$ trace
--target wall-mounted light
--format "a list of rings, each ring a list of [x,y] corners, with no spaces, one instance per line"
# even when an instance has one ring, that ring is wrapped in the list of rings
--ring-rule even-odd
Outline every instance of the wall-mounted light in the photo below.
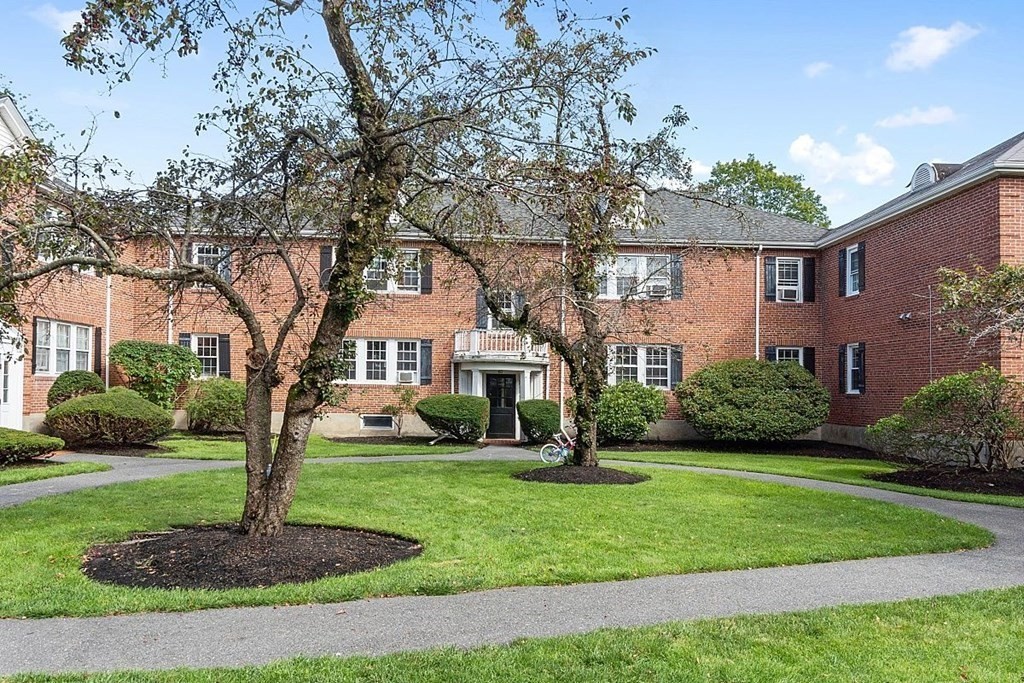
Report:
[[[898,319],[901,321],[908,321],[912,319],[912,313],[910,312],[905,312],[898,315]]]

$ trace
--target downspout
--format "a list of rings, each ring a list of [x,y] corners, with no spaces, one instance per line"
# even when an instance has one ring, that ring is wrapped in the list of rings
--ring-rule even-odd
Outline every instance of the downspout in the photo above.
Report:
[[[760,329],[761,307],[761,256],[763,245],[758,245],[755,257],[755,332],[754,336],[755,352],[754,359],[760,359]]]
[[[566,239],[561,239],[561,264],[563,276],[563,282],[561,295],[560,316],[560,332],[564,337],[566,333],[566,305],[567,289],[565,285],[564,274],[566,269],[567,255]],[[564,359],[559,358],[559,381],[560,431],[564,429],[564,421],[565,393],[564,389],[565,381],[565,370]]]
[[[104,382],[107,389],[110,389],[110,373],[109,360],[110,340],[112,333],[111,325],[112,315],[112,276],[107,274],[106,281],[105,320],[106,335],[103,335],[104,341]]]
[[[174,333],[173,329],[174,321],[173,294],[168,294],[167,309],[167,344],[174,344]],[[173,254],[173,249],[169,247],[168,252],[168,269],[174,269]]]

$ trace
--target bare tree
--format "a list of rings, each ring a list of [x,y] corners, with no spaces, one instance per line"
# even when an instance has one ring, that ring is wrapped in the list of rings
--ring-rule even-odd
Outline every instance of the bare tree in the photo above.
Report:
[[[363,270],[376,255],[392,250],[399,206],[442,169],[457,175],[459,189],[481,196],[496,189],[488,177],[509,158],[542,158],[553,146],[573,149],[573,139],[549,139],[551,104],[569,100],[551,93],[599,82],[627,115],[632,110],[627,95],[611,90],[624,68],[648,53],[627,45],[614,30],[624,18],[583,19],[559,1],[545,7],[526,0],[443,0],[424,4],[399,0],[265,0],[248,12],[229,0],[132,0],[114,3],[96,0],[87,3],[81,21],[64,40],[68,62],[77,68],[106,73],[115,80],[128,80],[138,59],[147,54],[159,59],[198,52],[207,31],[227,34],[226,54],[213,75],[213,86],[225,95],[224,106],[200,117],[200,128],[215,127],[229,135],[231,163],[217,164],[184,159],[143,192],[105,190],[100,184],[77,183],[52,197],[62,217],[52,221],[37,208],[27,216],[4,211],[5,240],[20,266],[0,277],[0,291],[13,300],[12,288],[75,266],[160,283],[171,289],[198,284],[212,288],[243,324],[252,346],[247,350],[246,451],[247,493],[241,527],[247,534],[279,535],[292,502],[313,418],[334,391],[344,336],[372,296],[363,283]],[[297,243],[316,234],[328,236],[337,252],[315,328],[291,360],[297,373],[288,389],[281,435],[274,450],[270,437],[270,398],[285,378],[285,354],[294,348],[295,323],[312,306],[306,268],[295,255]],[[259,313],[261,269],[286,275],[291,305],[285,316],[268,321]],[[196,238],[229,244],[230,272],[218,263],[193,263],[182,250]],[[42,265],[29,258],[39,234],[57,235],[62,243],[79,246]],[[52,158],[32,162],[25,153],[11,157],[27,163],[34,173],[18,175],[17,163],[1,182],[33,187],[56,161]],[[172,264],[145,263],[146,244],[172,250]],[[319,21],[330,48],[328,57],[318,42],[302,34]],[[507,181],[532,192],[536,177],[505,174]],[[575,64],[576,81],[565,84],[563,64]],[[103,178],[105,165],[73,168]],[[577,349],[580,359],[596,358],[597,349]],[[584,167],[576,165],[572,177],[587,178]],[[542,14],[543,22],[530,21],[527,11]]]

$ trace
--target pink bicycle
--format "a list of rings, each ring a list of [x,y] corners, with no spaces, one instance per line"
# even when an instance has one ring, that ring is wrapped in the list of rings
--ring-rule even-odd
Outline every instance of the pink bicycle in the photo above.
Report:
[[[563,431],[553,436],[554,443],[545,444],[540,451],[540,456],[543,462],[551,464],[557,463],[561,463],[567,460],[573,449],[576,441],[570,437]]]

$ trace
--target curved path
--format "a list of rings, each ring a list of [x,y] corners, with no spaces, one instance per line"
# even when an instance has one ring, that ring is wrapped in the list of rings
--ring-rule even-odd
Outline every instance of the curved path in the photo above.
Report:
[[[604,627],[636,626],[670,621],[749,614],[790,612],[824,607],[963,593],[968,591],[1024,585],[1024,509],[956,502],[868,488],[774,475],[606,460],[605,464],[654,467],[712,473],[859,496],[928,510],[987,528],[997,536],[991,548],[956,553],[883,558],[810,565],[657,577],[628,581],[561,586],[508,588],[447,596],[384,598],[321,605],[216,609],[185,613],[154,613],[110,617],[0,620],[0,675],[31,671],[89,671],[249,665],[295,656],[378,654],[443,646],[468,647],[509,642],[519,638],[580,633]],[[462,456],[412,456],[392,459],[523,459],[512,449],[487,449]],[[106,475],[146,477],[117,467]],[[193,462],[194,470],[228,464]],[[345,462],[385,461],[381,458],[343,458]],[[164,461],[183,471],[190,469],[179,461]]]

